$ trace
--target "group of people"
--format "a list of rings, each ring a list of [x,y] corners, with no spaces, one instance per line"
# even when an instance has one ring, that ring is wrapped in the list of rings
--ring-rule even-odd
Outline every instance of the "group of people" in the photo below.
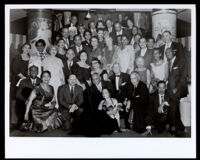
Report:
[[[172,136],[184,136],[185,132],[185,128],[181,120],[179,108],[180,99],[187,96],[187,70],[186,57],[181,44],[172,41],[171,35],[170,31],[164,31],[160,39],[156,41],[152,38],[147,39],[142,34],[139,28],[135,26],[132,19],[127,19],[127,25],[119,21],[114,23],[110,18],[105,21],[90,22],[88,28],[81,24],[78,24],[78,17],[72,16],[71,24],[62,27],[56,38],[55,42],[44,50],[46,44],[43,39],[39,39],[35,44],[37,51],[33,56],[29,54],[31,48],[30,44],[26,43],[22,46],[22,53],[16,57],[12,63],[12,76],[11,89],[12,97],[17,99],[16,108],[18,115],[18,128],[25,129],[41,132],[61,127],[70,134],[82,134],[88,136],[99,136],[102,134],[111,134],[114,132],[122,132],[132,129],[137,132],[146,135],[152,134],[151,131],[153,125],[160,134],[166,129],[170,132]],[[124,127],[120,124],[123,120]]]

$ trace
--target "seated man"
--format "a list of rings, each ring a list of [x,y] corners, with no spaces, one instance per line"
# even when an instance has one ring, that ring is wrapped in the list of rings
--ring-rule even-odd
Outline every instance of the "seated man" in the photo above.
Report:
[[[147,131],[143,134],[146,135],[151,134],[151,128],[153,124],[158,131],[158,133],[162,133],[165,129],[166,125],[167,126],[169,118],[169,107],[170,109],[169,102],[169,96],[167,92],[166,91],[167,88],[166,87],[165,81],[159,81],[157,84],[157,91],[153,93],[149,96],[149,100],[148,111],[146,118],[146,122],[147,126],[146,129]]]
[[[133,119],[133,130],[139,133],[143,133],[145,128],[145,117],[147,110],[148,100],[149,96],[149,92],[147,87],[146,84],[141,81],[140,82],[140,77],[138,73],[136,72],[132,72],[130,76],[131,81],[131,85],[129,87],[129,91],[128,89],[129,95],[128,101],[130,105],[131,106],[127,106],[127,109],[129,109],[133,110],[134,114]]]
[[[92,85],[90,87],[90,93],[92,104],[94,106],[92,106],[94,114],[98,109],[98,106],[102,99],[103,99],[102,95],[102,91],[104,88],[108,88],[111,92],[112,95],[113,90],[113,86],[111,82],[107,81],[103,81],[98,73],[93,73],[92,76]]]
[[[75,75],[71,74],[68,79],[68,84],[65,84],[59,87],[58,90],[58,96],[59,110],[63,116],[64,120],[64,122],[63,126],[64,130],[68,131],[72,129],[73,129],[72,124],[74,121],[78,120],[80,116],[83,111],[83,107],[82,109],[81,106],[83,102],[83,90],[81,86],[77,85],[77,79]]]
[[[25,79],[21,80],[21,81],[18,88],[17,89],[16,95],[17,101],[16,106],[16,110],[18,118],[17,128],[18,126],[19,128],[24,121],[24,116],[26,108],[25,104],[31,92],[35,87],[36,86],[40,84],[41,81],[42,80],[37,77],[38,73],[38,67],[34,65],[29,68],[29,72],[30,76]]]

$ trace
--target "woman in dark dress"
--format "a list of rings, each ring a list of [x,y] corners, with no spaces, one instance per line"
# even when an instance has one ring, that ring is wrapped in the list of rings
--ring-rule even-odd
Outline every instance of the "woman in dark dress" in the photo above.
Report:
[[[24,117],[25,121],[32,120],[33,122],[33,128],[29,128],[30,130],[32,129],[37,132],[43,132],[49,129],[51,130],[60,127],[62,124],[62,120],[64,120],[60,113],[59,113],[55,107],[56,102],[55,104],[54,90],[52,86],[48,84],[51,77],[51,73],[48,71],[44,71],[41,76],[42,78],[42,83],[33,90],[30,95],[26,105],[26,110],[25,115]],[[31,118],[30,116],[31,114]]]
[[[30,58],[29,54],[31,47],[31,45],[27,43],[23,44],[22,48],[22,52],[21,54],[16,56],[13,61],[11,70],[11,77],[12,75],[11,82],[11,97],[15,99],[16,91],[16,86],[19,80],[22,79],[26,78],[28,73],[28,68],[29,58]]]

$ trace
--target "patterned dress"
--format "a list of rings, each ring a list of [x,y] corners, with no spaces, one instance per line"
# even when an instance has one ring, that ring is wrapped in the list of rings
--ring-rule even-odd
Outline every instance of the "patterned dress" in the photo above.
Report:
[[[52,105],[47,107],[44,105],[52,101],[54,94],[54,90],[52,86],[49,87],[51,88],[50,92],[45,91],[41,86],[42,85],[40,85],[35,88],[36,93],[36,97],[33,101],[31,108],[32,118],[34,125],[34,130],[39,131],[37,132],[42,132],[48,129],[55,129],[61,126],[62,124],[62,119],[61,115],[57,110],[55,107],[55,103],[51,103]]]

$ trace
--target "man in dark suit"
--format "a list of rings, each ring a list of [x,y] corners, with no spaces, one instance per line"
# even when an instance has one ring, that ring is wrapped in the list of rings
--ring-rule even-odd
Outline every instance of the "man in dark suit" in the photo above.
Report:
[[[113,38],[113,42],[116,46],[117,44],[117,36],[121,35],[125,35],[128,39],[129,43],[131,39],[131,36],[127,30],[122,28],[121,24],[118,22],[117,21],[114,25],[115,33],[110,36]]]
[[[114,86],[114,95],[113,97],[117,99],[119,103],[122,103],[123,105],[123,112],[119,112],[121,113],[121,117],[124,117],[125,122],[125,126],[128,130],[130,127],[129,128],[128,118],[128,114],[129,114],[125,109],[126,105],[126,101],[128,97],[128,92],[130,84],[130,76],[126,73],[124,73],[120,71],[120,67],[119,63],[114,63],[113,66],[113,72],[114,74],[109,77],[113,86]]]
[[[103,98],[102,95],[102,90],[103,88],[107,88],[111,93],[112,95],[113,93],[113,87],[111,83],[112,82],[107,81],[103,81],[98,73],[93,73],[92,76],[92,85],[90,87],[90,94],[93,107],[93,113],[95,113],[97,111],[99,104]]]
[[[110,36],[113,37],[115,34],[115,30],[113,26],[113,23],[111,19],[107,19],[106,22],[106,26],[105,31],[108,31]]]
[[[152,134],[151,131],[151,126],[152,128],[153,124],[158,131],[158,133],[162,133],[169,122],[169,107],[170,109],[169,102],[169,95],[166,90],[167,89],[165,81],[159,81],[157,84],[157,91],[151,94],[150,93],[146,118],[145,119],[146,125],[146,129],[147,131],[143,134],[145,135]]]
[[[74,61],[78,61],[79,59],[79,55],[80,51],[84,50],[85,51],[87,52],[88,58],[91,52],[91,48],[87,46],[83,45],[82,44],[81,36],[79,35],[75,35],[74,38],[74,42],[75,44],[72,48],[75,54]],[[89,63],[89,61],[86,62]]]
[[[141,81],[140,82],[140,77],[138,73],[136,72],[132,72],[130,76],[131,81],[131,85],[129,87],[129,96],[128,101],[130,105],[128,105],[126,109],[128,110],[132,109],[134,113],[133,120],[133,130],[139,133],[143,133],[145,129],[145,117],[147,110],[148,100],[149,96],[149,92],[147,87],[146,84]]]
[[[20,82],[19,87],[17,89],[16,96],[17,100],[16,105],[16,110],[18,117],[18,121],[17,125],[19,128],[24,121],[24,116],[26,107],[25,104],[31,92],[35,87],[41,83],[41,79],[40,79],[37,77],[38,73],[38,67],[33,65],[29,68],[29,72],[30,76],[28,78],[24,79]]]
[[[74,60],[75,54],[73,49],[71,48],[69,48],[66,53],[66,57],[65,60],[63,64],[64,65],[63,70],[65,77],[66,84],[68,81],[69,75],[74,74],[76,74],[77,70],[77,64]]]
[[[68,49],[71,45],[69,41],[69,31],[68,27],[64,26],[62,29],[61,33],[62,37],[63,41],[64,39],[65,44],[65,48]]]
[[[179,43],[173,42],[172,39],[171,32],[169,31],[164,31],[162,35],[163,39],[163,40],[165,44],[160,47],[161,57],[163,59],[166,61],[167,61],[166,53],[166,49],[169,48],[174,49],[172,50],[177,50],[177,54],[176,56],[180,58],[184,58],[184,59],[186,58],[184,52],[183,46]]]
[[[173,49],[169,48],[166,51],[166,55],[169,62],[169,73],[167,89],[169,94],[170,112],[170,119],[171,129],[172,135],[178,136],[182,136],[184,134],[184,130],[185,128],[182,122],[180,117],[180,113],[179,109],[180,99],[187,96],[188,92],[187,87],[187,79],[186,75],[185,59],[181,58],[178,58],[176,55],[176,50],[171,50]]]
[[[67,131],[68,131],[74,128],[73,127],[72,123],[77,121],[83,111],[83,107],[82,109],[81,106],[83,102],[83,91],[82,87],[76,84],[77,83],[77,79],[75,75],[71,74],[68,79],[68,84],[63,85],[58,88],[58,98],[59,110],[61,113],[64,119],[63,129]]]
[[[141,38],[139,44],[141,49],[137,52],[135,54],[135,59],[136,59],[140,56],[144,58],[144,63],[146,68],[150,69],[150,64],[152,61],[152,50],[148,49],[147,46],[147,42],[145,38]]]

